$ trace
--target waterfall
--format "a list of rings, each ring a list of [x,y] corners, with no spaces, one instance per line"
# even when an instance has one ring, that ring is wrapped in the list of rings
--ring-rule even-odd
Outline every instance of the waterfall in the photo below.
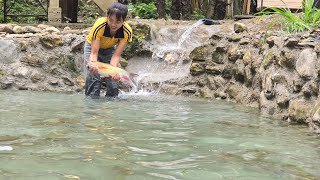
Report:
[[[135,57],[130,60],[127,70],[134,73],[139,74],[139,76],[136,80],[138,84],[138,88],[134,88],[135,92],[145,93],[144,88],[149,88],[153,90],[153,93],[158,90],[160,85],[167,80],[183,78],[189,75],[189,70],[191,62],[189,55],[192,50],[203,43],[203,39],[209,39],[210,35],[208,26],[199,26],[204,23],[201,19],[191,25],[181,24],[171,26],[169,25],[156,27],[152,27],[153,35],[153,39],[145,43],[146,48],[153,52],[152,57]]]

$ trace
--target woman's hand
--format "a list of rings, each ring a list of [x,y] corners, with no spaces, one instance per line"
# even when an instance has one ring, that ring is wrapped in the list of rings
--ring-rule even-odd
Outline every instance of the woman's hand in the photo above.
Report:
[[[115,76],[111,76],[111,79],[117,81],[119,81],[120,80],[120,76],[117,74],[113,75]]]
[[[98,73],[98,67],[96,62],[89,61],[87,64],[88,70],[93,73]]]

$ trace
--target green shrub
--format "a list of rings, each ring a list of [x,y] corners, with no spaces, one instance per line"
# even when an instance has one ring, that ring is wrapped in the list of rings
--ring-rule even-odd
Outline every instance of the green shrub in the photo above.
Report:
[[[154,19],[158,17],[156,17],[157,13],[157,9],[154,2],[147,4],[143,3],[141,3],[134,5],[134,6],[132,10],[132,13],[134,17],[137,16],[141,17],[139,18],[148,19]]]
[[[205,15],[203,14],[204,13],[199,10],[197,8],[194,12],[193,10],[193,14],[191,15],[191,19],[194,20],[204,19],[205,17]]]
[[[292,13],[290,9],[286,7],[287,8],[277,8],[269,7],[265,9],[261,12],[256,14],[261,15],[266,15],[277,14],[281,16],[281,18],[279,18],[272,22],[269,26],[270,27],[274,26],[277,22],[279,22],[283,25],[284,29],[284,31],[286,31],[290,33],[302,32],[310,30],[319,26],[320,22],[320,10],[314,7],[313,6],[314,0],[305,0],[303,1],[302,2],[302,12],[303,13],[299,14]]]

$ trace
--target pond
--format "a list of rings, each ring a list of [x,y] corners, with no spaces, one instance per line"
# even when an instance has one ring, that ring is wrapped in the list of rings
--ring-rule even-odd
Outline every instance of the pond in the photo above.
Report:
[[[199,179],[203,180],[226,179],[320,179],[320,139],[317,135],[310,133],[307,127],[290,125],[279,120],[270,119],[260,116],[257,110],[223,101],[159,95],[144,93],[122,95],[116,99],[103,98],[96,100],[85,98],[83,94],[72,94],[20,91],[0,91],[0,179],[30,180],[41,179],[51,180],[62,179],[126,179],[131,180],[154,179]]]

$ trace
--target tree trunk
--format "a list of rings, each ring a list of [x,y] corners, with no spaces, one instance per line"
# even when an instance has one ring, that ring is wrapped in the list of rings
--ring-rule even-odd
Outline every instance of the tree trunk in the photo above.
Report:
[[[165,0],[157,0],[156,4],[157,8],[157,12],[158,16],[159,19],[164,18],[165,18],[166,13],[165,10]]]
[[[207,18],[213,19],[215,15],[215,11],[216,1],[218,0],[210,0],[208,6],[207,14]]]
[[[191,19],[192,11],[191,4],[191,0],[181,0],[181,9],[182,19],[188,20]]]
[[[241,6],[241,0],[234,0],[233,9],[233,15],[241,15],[240,4]]]
[[[227,0],[217,0],[215,10],[215,19],[221,20],[225,18],[226,12],[226,8],[228,4]]]
[[[179,20],[181,15],[181,0],[172,0],[171,12],[170,15],[171,13],[171,18],[175,20]]]

